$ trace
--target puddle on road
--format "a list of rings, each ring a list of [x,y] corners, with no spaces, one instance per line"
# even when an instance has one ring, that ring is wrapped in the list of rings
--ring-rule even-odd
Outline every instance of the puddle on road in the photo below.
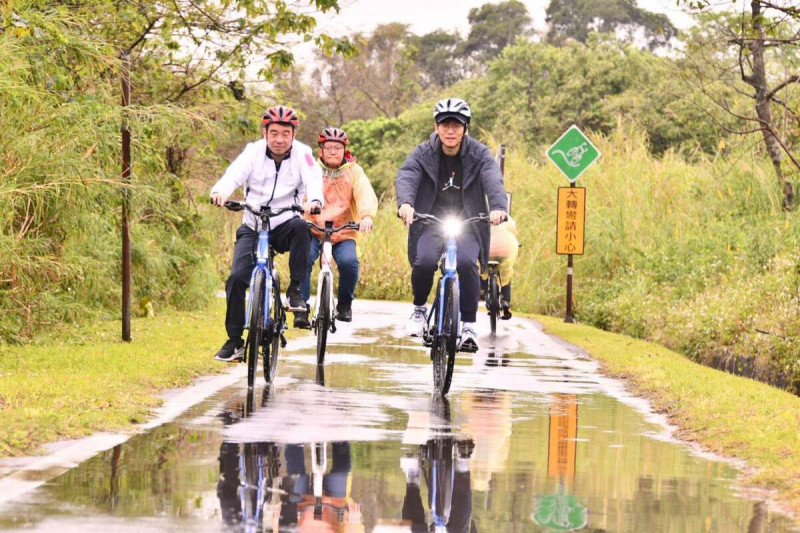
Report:
[[[458,359],[450,401],[432,401],[428,354],[389,330],[371,331],[369,341],[332,345],[323,376],[317,374],[307,351],[287,351],[279,363],[277,383],[270,389],[260,384],[249,399],[241,385],[225,389],[190,409],[182,417],[103,453],[0,508],[0,529],[90,531],[427,531],[435,523],[455,532],[582,531],[798,532],[796,524],[736,492],[736,470],[728,463],[708,459],[665,437],[665,428],[646,420],[632,399],[608,391],[620,385],[595,375],[596,365],[589,359],[567,354],[544,341],[533,355],[520,352],[518,339],[511,335],[494,350]]]

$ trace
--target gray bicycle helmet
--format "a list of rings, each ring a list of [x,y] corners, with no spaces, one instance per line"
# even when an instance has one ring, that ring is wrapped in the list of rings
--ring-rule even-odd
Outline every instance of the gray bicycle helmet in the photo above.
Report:
[[[433,115],[437,124],[446,119],[450,118],[454,118],[466,126],[469,125],[471,118],[471,111],[468,105],[464,100],[457,98],[448,98],[442,100],[436,104]]]

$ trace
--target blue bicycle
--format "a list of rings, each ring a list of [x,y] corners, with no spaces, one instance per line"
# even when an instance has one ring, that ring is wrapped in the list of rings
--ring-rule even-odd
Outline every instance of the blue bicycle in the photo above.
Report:
[[[259,355],[263,361],[263,372],[266,383],[272,383],[275,374],[279,349],[287,344],[284,334],[286,327],[286,310],[281,299],[281,291],[279,275],[274,266],[274,251],[269,242],[270,218],[288,211],[303,213],[303,208],[298,205],[273,209],[268,206],[263,206],[257,210],[242,202],[228,201],[223,205],[228,209],[234,211],[246,210],[255,215],[258,235],[256,250],[256,264],[252,272],[248,296],[245,329],[249,330],[245,348],[245,358],[248,367],[247,388],[253,388],[258,365]]]
[[[457,251],[456,238],[464,226],[478,222],[488,223],[489,218],[484,214],[461,221],[457,219],[442,220],[435,216],[421,213],[414,213],[414,219],[427,223],[437,223],[441,225],[445,238],[445,250],[440,261],[439,267],[441,274],[437,284],[435,300],[427,319],[427,323],[423,336],[424,345],[431,348],[431,357],[433,368],[434,392],[443,397],[448,393],[451,383],[456,351],[475,351],[460,347],[460,287],[457,272]]]

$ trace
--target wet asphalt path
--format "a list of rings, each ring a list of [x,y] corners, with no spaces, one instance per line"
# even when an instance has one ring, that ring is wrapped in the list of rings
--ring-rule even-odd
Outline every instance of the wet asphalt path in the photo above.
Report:
[[[800,531],[796,523],[772,512],[762,496],[744,493],[736,486],[737,470],[729,463],[710,458],[673,439],[663,421],[649,411],[646,403],[629,395],[619,382],[600,376],[597,364],[571,347],[543,335],[532,321],[517,318],[501,323],[497,340],[483,336],[478,354],[458,355],[449,402],[433,400],[430,359],[418,340],[402,337],[409,304],[358,301],[354,307],[356,323],[342,325],[329,339],[329,353],[322,374],[315,365],[314,336],[292,340],[280,356],[275,385],[266,388],[262,377],[249,398],[244,383],[244,366],[170,399],[166,407],[181,414],[168,422],[157,421],[133,438],[100,435],[84,443],[82,450],[0,481],[0,529],[31,531],[434,531],[485,532],[560,531],[774,532]],[[93,455],[92,446],[106,450]]]

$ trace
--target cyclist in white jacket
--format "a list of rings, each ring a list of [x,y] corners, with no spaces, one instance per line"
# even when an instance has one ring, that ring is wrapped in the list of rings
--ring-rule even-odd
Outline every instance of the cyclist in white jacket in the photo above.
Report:
[[[307,200],[303,206],[306,212],[318,212],[324,201],[321,170],[310,147],[296,140],[295,135],[299,120],[293,109],[285,106],[275,106],[268,109],[262,117],[263,139],[248,144],[240,155],[230,164],[222,178],[212,187],[210,195],[213,205],[222,206],[239,186],[244,190],[245,202],[256,210],[265,205],[276,208],[299,204],[305,196]],[[226,285],[227,310],[225,323],[228,339],[214,358],[224,361],[236,361],[243,359],[244,343],[242,337],[245,320],[245,296],[255,262],[254,245],[257,240],[255,216],[245,210],[242,224],[236,232],[233,263]],[[307,267],[311,237],[305,221],[297,213],[287,212],[271,219],[270,243],[277,252],[289,252],[290,282],[286,293],[290,310],[295,312],[294,327],[308,328],[307,308],[300,291],[300,285],[308,275]]]

